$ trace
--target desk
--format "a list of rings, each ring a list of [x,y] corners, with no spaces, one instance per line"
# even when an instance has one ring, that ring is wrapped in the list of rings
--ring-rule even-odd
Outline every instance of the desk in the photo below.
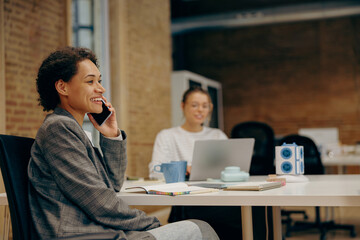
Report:
[[[336,155],[332,157],[327,157],[329,156],[322,157],[322,162],[325,167],[328,166],[337,166],[338,168],[338,172],[339,174],[343,174],[346,173],[346,169],[345,171],[346,166],[360,166],[360,156],[358,153],[357,155],[353,154],[349,154],[347,155]]]
[[[263,191],[223,191],[212,193],[176,196],[176,197],[156,195],[149,195],[122,191],[117,195],[130,205],[163,205],[172,206],[181,205],[204,206],[242,206],[242,219],[247,219],[242,221],[243,227],[243,240],[253,240],[251,206],[273,206],[274,239],[281,239],[282,234],[281,227],[281,221],[280,206],[353,206],[360,207],[360,175],[307,175],[310,181],[305,183],[288,183],[283,187],[275,189]],[[266,176],[252,176],[249,181],[264,181]]]

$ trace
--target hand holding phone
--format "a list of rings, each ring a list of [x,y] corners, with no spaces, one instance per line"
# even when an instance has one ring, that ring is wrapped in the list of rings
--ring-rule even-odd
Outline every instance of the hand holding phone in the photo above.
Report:
[[[105,101],[102,99],[101,98],[102,103],[102,107],[103,111],[100,113],[90,113],[93,117],[99,126],[101,126],[112,114],[112,113],[109,109],[105,104]]]

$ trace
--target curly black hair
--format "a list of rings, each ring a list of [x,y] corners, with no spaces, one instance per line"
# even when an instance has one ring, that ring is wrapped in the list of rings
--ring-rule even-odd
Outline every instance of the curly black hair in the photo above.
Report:
[[[39,96],[39,105],[43,106],[43,111],[47,111],[54,110],[56,106],[60,103],[60,99],[57,91],[55,87],[56,82],[61,79],[65,82],[67,82],[77,73],[78,69],[78,63],[84,60],[88,59],[91,61],[99,68],[98,62],[96,56],[90,49],[77,47],[65,47],[54,52],[49,55],[42,63],[39,69],[36,81],[37,89]]]

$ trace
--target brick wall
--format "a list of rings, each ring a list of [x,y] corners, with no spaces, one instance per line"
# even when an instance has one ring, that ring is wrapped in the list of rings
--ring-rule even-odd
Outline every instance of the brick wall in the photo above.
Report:
[[[171,126],[170,98],[171,58],[170,13],[169,0],[158,0],[154,1],[140,0],[134,1],[130,0],[122,1],[113,0],[109,2],[110,6],[111,42],[112,80],[119,82],[112,85],[112,102],[116,106],[121,128],[125,129],[128,135],[128,161],[127,175],[148,177],[148,164],[151,160],[153,145],[156,135],[160,130]],[[120,43],[120,48],[115,47]]]
[[[5,115],[6,111],[5,110],[5,49],[4,28],[4,2],[0,0],[0,133],[3,134],[6,132],[5,129],[5,119],[6,121]],[[0,187],[0,192],[1,190],[1,185]]]
[[[185,69],[189,70],[219,81],[223,84],[225,130],[228,135],[236,123],[251,120],[264,121],[273,127],[276,135],[284,135],[297,132],[299,128],[308,127],[339,127],[340,140],[345,144],[353,144],[360,139],[360,77],[359,73],[360,47],[360,16],[335,19],[272,25],[214,31],[199,32],[183,36],[184,49]]]
[[[129,132],[131,133],[130,142],[132,145],[132,150],[130,158],[133,160],[129,168],[133,172],[141,176],[148,176],[148,170],[147,165],[151,159],[153,144],[156,134],[162,129],[170,126],[171,117],[170,106],[170,93],[171,61],[170,20],[169,1],[165,0],[150,1],[144,0],[142,1],[129,1],[129,39],[130,47],[133,51],[129,52],[130,82],[129,94],[130,102],[129,101],[130,125]]]
[[[37,94],[35,82],[37,71],[43,59],[52,51],[59,47],[66,45],[66,1],[59,0],[26,1],[16,0],[4,1],[5,72],[6,116],[6,134],[35,137],[37,131],[43,120],[45,115],[37,103]]]

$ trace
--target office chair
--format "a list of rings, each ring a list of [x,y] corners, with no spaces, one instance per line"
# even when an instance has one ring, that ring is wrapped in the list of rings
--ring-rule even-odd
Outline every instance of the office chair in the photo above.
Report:
[[[273,129],[267,124],[263,122],[253,121],[245,121],[247,122],[242,122],[234,126],[230,133],[231,138],[254,138],[255,140],[254,149],[251,161],[250,170],[250,175],[266,175],[275,173],[274,157],[275,155],[275,137]],[[273,235],[272,228],[272,207],[255,206],[257,207],[252,207],[253,218],[253,222],[257,222],[254,225],[254,235],[258,235],[257,238],[260,239],[265,239],[265,236],[259,233],[264,231],[262,230],[266,228],[266,223],[269,227],[269,237],[271,240]],[[267,222],[265,220],[267,215]]]
[[[234,126],[231,132],[231,138],[254,138],[255,140],[254,150],[251,162],[250,171],[249,170],[250,175],[265,175],[275,173],[274,159],[275,151],[275,138],[273,129],[268,125],[266,123],[254,121],[246,121],[238,124]]]
[[[305,175],[316,174],[324,174],[324,167],[321,161],[320,154],[316,145],[313,140],[305,136],[295,134],[294,134],[283,137],[279,142],[281,146],[284,142],[290,144],[295,143],[300,146],[304,146],[304,155]],[[340,229],[349,230],[351,238],[356,236],[355,229],[353,225],[343,225],[337,224],[333,221],[326,221],[322,222],[320,215],[320,207],[316,205],[315,210],[315,222],[298,221],[293,224],[290,215],[292,211],[284,211],[288,216],[288,220],[286,228],[286,236],[289,237],[292,231],[298,231],[316,228],[320,230],[320,240],[326,240],[326,231],[334,229]],[[298,214],[298,211],[293,212]]]
[[[6,135],[0,135],[0,165],[6,191],[9,206],[14,240],[24,240],[39,239],[33,224],[32,222],[28,197],[28,189],[29,183],[27,173],[27,168],[30,157],[30,152],[34,139],[30,138]],[[89,234],[83,234],[75,236],[56,238],[59,239],[74,240],[97,239],[109,240],[118,238],[119,233],[93,233]]]

